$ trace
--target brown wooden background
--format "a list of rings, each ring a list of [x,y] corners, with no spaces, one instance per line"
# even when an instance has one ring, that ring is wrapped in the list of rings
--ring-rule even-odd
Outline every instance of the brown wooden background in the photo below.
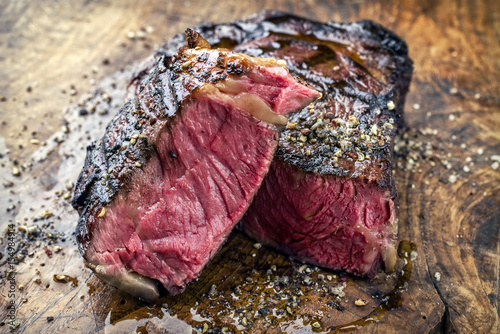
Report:
[[[326,331],[333,326],[337,329],[370,314],[382,302],[380,297],[394,286],[396,277],[381,278],[373,283],[347,276],[346,296],[338,300],[331,293],[321,294],[305,285],[297,310],[273,322],[264,317],[252,319],[252,326],[240,327],[242,316],[230,311],[237,304],[248,310],[259,301],[259,279],[274,263],[278,270],[271,275],[289,275],[301,287],[303,275],[297,272],[297,265],[267,249],[256,250],[244,235],[235,232],[222,251],[203,273],[200,280],[179,297],[165,297],[156,305],[145,305],[102,283],[84,268],[72,236],[77,217],[68,204],[70,181],[75,181],[85,154],[84,147],[99,135],[112,113],[121,103],[128,66],[146,57],[159,45],[174,34],[204,22],[229,22],[265,9],[275,8],[321,21],[351,21],[370,18],[390,28],[406,40],[416,67],[405,110],[409,127],[408,145],[422,152],[418,145],[432,145],[434,154],[430,159],[401,153],[398,158],[397,182],[400,204],[400,239],[412,241],[418,248],[410,280],[402,295],[402,306],[375,317],[379,322],[359,327],[358,332],[383,333],[421,333],[432,332],[499,333],[500,172],[495,161],[500,153],[500,3],[494,0],[472,1],[328,1],[312,0],[290,1],[129,1],[53,1],[2,0],[0,4],[0,182],[0,229],[3,238],[0,242],[0,332],[9,332],[9,306],[12,301],[16,307],[15,333],[147,333],[184,333],[224,330],[277,333],[282,331],[299,332]],[[100,111],[86,117],[78,115],[84,98],[102,80],[101,88],[113,98],[110,104],[101,103]],[[11,274],[7,262],[7,227],[12,222],[16,227],[16,248],[20,257]],[[31,240],[17,228],[22,225],[38,226],[40,233]],[[241,287],[240,303],[225,304],[237,284]],[[77,278],[78,284],[56,282],[53,278],[56,273]],[[358,308],[352,303],[357,298],[368,299],[368,306]],[[313,281],[321,285],[318,276],[333,273],[312,270]],[[10,279],[15,276],[15,297],[9,297]],[[266,300],[274,309],[287,308],[284,303]],[[419,163],[417,167],[405,168],[410,158]],[[12,175],[12,168],[20,168],[21,176]],[[102,91],[88,101],[102,100]],[[207,294],[214,283],[218,294]]]

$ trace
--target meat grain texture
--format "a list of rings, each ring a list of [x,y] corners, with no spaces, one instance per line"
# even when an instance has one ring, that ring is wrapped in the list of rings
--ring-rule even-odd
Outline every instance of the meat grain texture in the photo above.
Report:
[[[300,109],[318,97],[318,92],[297,82],[282,64],[273,59],[254,58],[222,49],[210,49],[209,44],[194,31],[188,30],[186,37],[189,47],[183,47],[175,54],[161,56],[147,80],[136,88],[135,97],[125,104],[107,127],[103,138],[89,146],[86,160],[75,190],[73,205],[80,213],[77,232],[80,250],[88,267],[104,280],[131,294],[152,301],[159,297],[157,281],[170,293],[175,294],[183,291],[186,285],[197,277],[202,269],[216,253],[234,226],[244,214],[267,172],[277,146],[277,126],[283,127],[287,121],[285,114]],[[170,41],[171,48],[179,45],[178,41]]]

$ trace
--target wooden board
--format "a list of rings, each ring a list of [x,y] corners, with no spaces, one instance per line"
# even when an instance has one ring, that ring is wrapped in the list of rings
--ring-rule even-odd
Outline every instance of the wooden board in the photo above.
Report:
[[[373,333],[417,333],[436,332],[499,333],[500,173],[495,160],[500,153],[500,3],[496,1],[318,1],[190,1],[148,2],[124,1],[91,2],[46,0],[42,2],[25,0],[0,3],[0,116],[0,218],[0,281],[0,332],[8,332],[12,324],[14,333],[105,333],[178,333],[205,332],[301,333],[354,330]],[[413,261],[405,266],[402,258],[396,274],[370,281],[295,263],[267,248],[255,249],[252,241],[237,231],[196,282],[178,297],[164,297],[155,305],[144,304],[99,281],[83,264],[73,237],[77,216],[69,204],[70,189],[82,165],[87,143],[100,136],[106,124],[123,99],[125,81],[133,71],[133,63],[147,57],[156,47],[177,32],[204,22],[228,22],[248,16],[265,8],[275,8],[322,21],[351,21],[368,18],[387,26],[406,40],[416,67],[405,110],[409,131],[400,140],[396,161],[398,165],[396,177],[400,207],[400,239],[414,243]],[[10,235],[19,261],[8,263]],[[38,234],[29,239],[21,226],[36,226]],[[80,110],[99,101],[95,112],[80,116]],[[368,300],[367,306],[355,307],[356,298]],[[20,177],[10,174],[14,167],[20,168]],[[13,234],[9,235],[8,225],[14,224]],[[401,273],[411,276],[405,284]]]

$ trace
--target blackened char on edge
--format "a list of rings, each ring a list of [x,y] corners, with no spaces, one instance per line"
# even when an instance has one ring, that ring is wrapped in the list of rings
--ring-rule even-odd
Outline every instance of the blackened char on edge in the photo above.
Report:
[[[392,148],[395,132],[404,125],[402,112],[412,73],[412,65],[405,42],[392,32],[373,22],[366,20],[352,23],[318,22],[276,11],[264,11],[246,20],[225,24],[207,24],[198,28],[211,44],[225,47],[254,56],[270,56],[285,60],[290,71],[323,93],[323,97],[312,108],[290,115],[287,129],[281,133],[279,146],[270,171],[244,219],[244,228],[247,233],[262,242],[271,245],[304,261],[334,269],[341,269],[356,274],[374,277],[382,267],[389,271],[394,267],[397,237],[397,201],[393,173]],[[171,54],[168,42],[158,54]],[[179,40],[179,35],[170,42]]]
[[[277,144],[276,124],[286,125],[284,114],[300,109],[317,98],[319,93],[295,81],[284,67],[273,59],[253,58],[224,50],[208,49],[209,45],[192,31],[187,32],[190,48],[181,48],[177,54],[160,58],[148,79],[144,81],[132,100],[127,102],[107,127],[103,138],[89,146],[84,167],[78,180],[72,205],[81,213],[76,232],[80,250],[88,265],[101,278],[130,293],[148,300],[158,298],[158,290],[152,279],[159,281],[171,293],[178,293],[195,278],[221,245],[233,227],[245,212],[269,167]]]

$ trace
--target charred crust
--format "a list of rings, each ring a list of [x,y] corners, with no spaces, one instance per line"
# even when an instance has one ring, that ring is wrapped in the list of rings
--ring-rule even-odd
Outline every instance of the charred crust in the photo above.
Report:
[[[211,47],[209,43],[197,32],[193,30],[188,28],[189,29],[186,29],[185,35],[186,43],[188,48],[194,48],[198,47],[201,48],[210,49]]]
[[[185,35],[186,43],[188,48],[195,48],[196,46],[197,37],[200,35],[195,31],[193,30],[188,28],[187,30],[186,28]]]
[[[168,83],[160,87],[163,79],[169,80],[163,69],[164,59],[161,59],[147,81],[142,87],[141,92],[144,101],[137,99],[127,102],[108,125],[104,137],[88,146],[84,167],[78,179],[72,204],[75,209],[81,214],[77,227],[77,238],[79,242],[80,250],[84,255],[96,223],[99,210],[109,204],[119,191],[126,191],[132,175],[146,163],[156,151],[151,145],[154,140],[155,132],[152,126],[158,122],[164,122],[172,117],[178,109],[178,102],[167,105],[165,101],[175,100],[171,87]],[[171,99],[165,99],[165,95],[169,95]]]
[[[223,54],[219,54],[218,58],[217,56],[217,61],[216,66],[222,69],[225,69],[226,67],[226,58]]]
[[[242,64],[237,64],[233,62],[231,62],[227,64],[227,71],[229,74],[239,76],[244,74],[247,72],[245,68],[240,65]]]
[[[250,67],[255,66],[246,61],[232,56],[230,52],[224,51],[207,50],[204,52],[198,53],[194,56],[181,49],[175,58],[170,59],[166,64],[170,66],[171,72],[171,80],[179,82],[175,88],[180,92],[180,96],[186,96],[202,88],[206,83],[213,84],[225,80],[231,76],[235,77],[243,75],[247,73]],[[180,84],[183,80],[185,84]],[[189,80],[184,79],[189,78]]]

